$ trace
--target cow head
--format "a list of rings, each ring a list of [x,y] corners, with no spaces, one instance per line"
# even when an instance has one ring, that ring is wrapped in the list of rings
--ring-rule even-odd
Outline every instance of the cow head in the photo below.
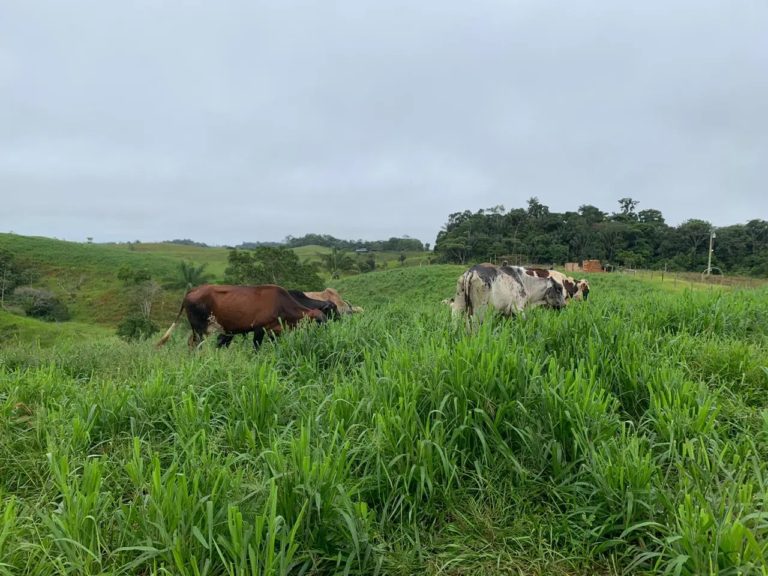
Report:
[[[449,298],[451,299],[445,299],[441,301],[441,304],[446,305],[452,305],[454,301],[454,298]]]
[[[577,297],[580,293],[581,296],[580,299],[587,301],[590,288],[586,279],[583,279],[577,282]]]
[[[328,321],[324,313],[320,310],[309,309],[305,316],[312,319],[318,323],[324,323]]]
[[[561,283],[553,278],[548,278],[550,284],[545,292],[544,299],[547,305],[555,309],[561,309],[566,306],[565,291]]]
[[[327,318],[333,320],[340,318],[340,314],[336,305],[332,302],[326,301],[324,307],[323,305],[320,309]]]

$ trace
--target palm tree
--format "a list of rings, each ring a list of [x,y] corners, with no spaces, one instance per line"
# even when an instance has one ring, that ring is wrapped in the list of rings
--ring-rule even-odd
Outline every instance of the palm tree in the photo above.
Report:
[[[320,255],[321,263],[322,267],[333,276],[337,275],[342,272],[346,272],[352,270],[355,266],[355,261],[347,254],[338,252],[337,248],[335,246],[330,253]]]
[[[187,262],[183,261],[178,264],[177,275],[175,282],[176,287],[183,287],[188,290],[195,286],[205,283],[211,279],[211,275],[206,272],[207,264],[205,263],[197,266],[192,262]]]

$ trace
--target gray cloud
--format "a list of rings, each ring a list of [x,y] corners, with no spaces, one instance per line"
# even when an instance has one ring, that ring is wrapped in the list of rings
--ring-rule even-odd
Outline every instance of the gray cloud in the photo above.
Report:
[[[680,0],[650,3],[560,2],[533,0],[334,2],[232,0],[224,3],[138,0],[129,2],[0,2],[0,229],[77,239],[94,236],[97,240],[191,238],[216,243],[274,239],[315,231],[346,237],[376,238],[405,233],[431,242],[450,212],[493,205],[520,206],[532,195],[559,212],[587,202],[611,211],[623,195],[640,199],[642,208],[658,208],[674,223],[688,217],[706,218],[720,225],[768,216],[768,113],[768,4],[743,0]]]

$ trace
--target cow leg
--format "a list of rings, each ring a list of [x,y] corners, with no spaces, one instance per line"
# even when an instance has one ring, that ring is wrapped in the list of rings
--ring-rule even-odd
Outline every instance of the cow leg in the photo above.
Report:
[[[219,333],[217,337],[217,342],[216,344],[217,348],[225,347],[229,347],[234,338],[235,334],[223,334]]]
[[[188,344],[190,351],[193,351],[203,339],[203,335],[192,329],[188,342]]]
[[[266,330],[263,328],[255,328],[253,338],[254,352],[257,352],[262,343],[264,338],[266,334]]]

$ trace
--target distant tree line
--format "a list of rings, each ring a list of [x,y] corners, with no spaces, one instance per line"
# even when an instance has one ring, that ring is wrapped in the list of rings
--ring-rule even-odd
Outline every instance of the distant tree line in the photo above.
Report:
[[[287,236],[284,241],[284,245],[289,248],[295,248],[310,245],[316,245],[331,248],[335,248],[340,251],[353,251],[359,249],[375,250],[399,252],[402,251],[422,251],[426,249],[424,244],[419,240],[408,236],[404,236],[399,238],[393,237],[387,240],[368,241],[364,240],[344,240],[336,238],[330,235],[320,234],[307,234],[300,237]]]
[[[205,243],[199,242],[194,241],[190,239],[176,239],[172,240],[168,240],[162,241],[162,243],[171,244],[190,246],[206,248],[210,246]]]
[[[255,242],[244,242],[234,247],[237,249],[252,249],[262,247],[278,247],[282,245],[282,242],[270,241],[264,241],[262,242],[259,241]]]
[[[527,200],[527,207],[506,211],[503,205],[473,212],[467,211],[450,214],[435,243],[435,252],[441,262],[467,263],[520,255],[529,263],[562,263],[596,259],[615,265],[700,272],[706,268],[710,235],[714,225],[706,221],[691,218],[677,226],[667,225],[661,211],[653,209],[637,210],[639,202],[630,198],[619,199],[619,211],[609,214],[592,205],[581,205],[577,212],[553,213],[535,197]],[[712,264],[727,273],[768,277],[768,221],[755,219],[746,223],[717,228]]]

